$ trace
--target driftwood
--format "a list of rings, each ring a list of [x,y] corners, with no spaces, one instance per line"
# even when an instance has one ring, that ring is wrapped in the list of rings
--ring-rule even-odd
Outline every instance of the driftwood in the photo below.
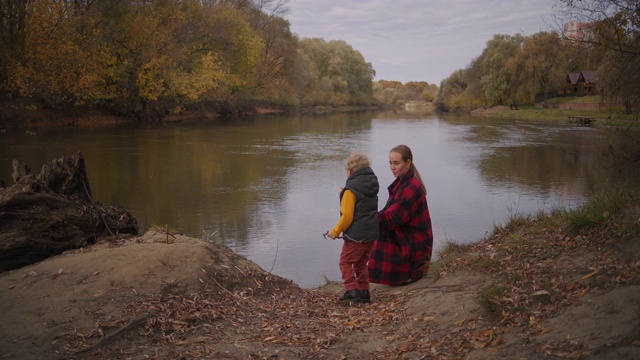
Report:
[[[18,178],[15,184],[6,188],[0,188],[0,273],[34,263],[67,250],[81,247],[108,236],[118,234],[138,234],[137,220],[127,211],[93,201],[83,158],[81,152],[71,156],[52,160],[45,164],[39,174],[29,174],[28,167],[14,159],[14,178]]]

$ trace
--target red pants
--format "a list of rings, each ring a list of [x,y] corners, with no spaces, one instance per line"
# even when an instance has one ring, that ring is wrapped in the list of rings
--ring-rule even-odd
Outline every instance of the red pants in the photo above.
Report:
[[[339,267],[341,271],[343,283],[347,291],[355,289],[362,290],[369,290],[369,282],[368,263],[373,246],[374,241],[362,243],[344,240],[341,254],[339,262]]]

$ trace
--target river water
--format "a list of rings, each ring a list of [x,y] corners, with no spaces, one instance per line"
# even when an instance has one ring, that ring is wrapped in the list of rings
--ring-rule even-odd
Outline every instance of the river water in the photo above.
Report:
[[[132,212],[143,230],[167,225],[176,232],[224,244],[264,268],[308,288],[323,284],[326,279],[339,280],[338,260],[342,242],[323,238],[322,234],[334,226],[339,217],[339,190],[345,180],[344,161],[351,150],[363,151],[370,156],[381,185],[379,207],[387,200],[387,187],[393,180],[388,164],[388,151],[397,144],[406,144],[412,148],[416,165],[426,183],[434,233],[434,255],[448,242],[464,244],[480,240],[491,233],[495,225],[505,224],[513,215],[529,215],[559,207],[573,207],[582,202],[590,193],[614,182],[612,168],[601,155],[601,147],[606,137],[606,130],[560,124],[549,124],[467,117],[447,117],[401,112],[367,112],[323,115],[261,116],[232,120],[200,121],[178,124],[97,129],[54,130],[0,134],[0,177],[11,183],[11,160],[16,157],[37,172],[47,160],[81,151],[84,156],[94,199],[105,204],[117,205]]]

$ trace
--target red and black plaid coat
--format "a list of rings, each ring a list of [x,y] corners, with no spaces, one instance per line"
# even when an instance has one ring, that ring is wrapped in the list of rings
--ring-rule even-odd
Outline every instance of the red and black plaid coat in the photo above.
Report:
[[[411,279],[416,280],[424,275],[424,270],[429,267],[423,266],[430,261],[432,251],[433,239],[431,221],[425,193],[421,188],[419,180],[415,177],[413,171],[409,170],[404,176],[395,180],[388,188],[389,198],[385,206],[378,214],[380,232],[379,239],[375,241],[369,264],[370,282],[391,285],[398,285],[406,282]]]

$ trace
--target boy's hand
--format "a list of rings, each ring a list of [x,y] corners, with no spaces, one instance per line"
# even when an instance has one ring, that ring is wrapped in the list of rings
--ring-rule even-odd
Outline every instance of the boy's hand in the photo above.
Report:
[[[327,238],[328,237],[332,239],[333,240],[334,240],[337,238],[331,234],[331,231],[327,231],[327,232],[323,234],[323,237]]]

